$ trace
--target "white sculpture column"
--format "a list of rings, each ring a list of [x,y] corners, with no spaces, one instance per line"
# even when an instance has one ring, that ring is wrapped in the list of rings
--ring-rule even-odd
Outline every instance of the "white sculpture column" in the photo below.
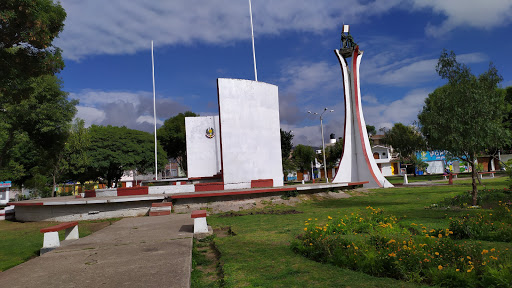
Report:
[[[363,51],[359,51],[359,46],[355,46],[349,55],[346,51],[334,50],[342,69],[344,91],[345,107],[345,118],[344,147],[338,171],[332,183],[340,183],[370,181],[364,187],[374,188],[377,187],[393,187],[393,185],[383,176],[374,159],[369,141],[361,103],[360,89],[359,68]],[[351,58],[352,70],[348,69],[347,58]]]

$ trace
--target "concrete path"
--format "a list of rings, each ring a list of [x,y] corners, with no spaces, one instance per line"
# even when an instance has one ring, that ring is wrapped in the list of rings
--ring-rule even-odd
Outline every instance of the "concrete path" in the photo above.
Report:
[[[8,270],[0,273],[0,287],[152,287],[190,287],[191,258],[193,229],[193,221],[188,214],[173,214],[169,216],[126,218],[84,238],[68,243],[64,246]]]

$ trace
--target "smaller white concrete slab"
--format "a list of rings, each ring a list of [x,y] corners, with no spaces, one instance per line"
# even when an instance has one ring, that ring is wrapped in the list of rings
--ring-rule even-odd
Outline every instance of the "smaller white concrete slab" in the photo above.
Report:
[[[194,234],[199,233],[208,233],[208,228],[207,224],[206,217],[202,217],[198,218],[194,218]]]

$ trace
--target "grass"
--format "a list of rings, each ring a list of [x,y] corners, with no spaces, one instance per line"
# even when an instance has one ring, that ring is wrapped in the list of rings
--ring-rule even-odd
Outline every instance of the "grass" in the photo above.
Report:
[[[450,218],[468,214],[477,213],[477,211],[466,210],[424,209],[434,203],[438,203],[448,197],[452,197],[471,188],[471,179],[457,181],[454,186],[410,187],[374,190],[362,196],[334,200],[312,201],[300,204],[293,208],[303,214],[257,214],[234,217],[223,217],[215,215],[208,218],[209,224],[216,228],[229,226],[237,236],[216,238],[214,242],[220,254],[219,262],[223,269],[223,287],[423,287],[418,284],[409,283],[388,278],[373,277],[366,274],[312,261],[292,252],[289,244],[304,230],[304,221],[310,218],[325,219],[329,216],[341,216],[364,209],[369,206],[383,209],[386,214],[392,214],[402,218],[403,223],[421,223],[430,227],[448,228]],[[483,179],[487,188],[502,188],[507,186],[505,178]],[[485,246],[512,248],[510,243],[482,241]],[[289,207],[278,206],[272,209],[293,209]]]
[[[26,222],[0,221],[0,271],[4,271],[39,255],[39,251],[43,243],[43,233],[40,233],[40,229],[52,226],[58,224],[58,222]],[[79,221],[79,234],[81,238],[112,224],[114,222],[120,220],[120,218],[113,219],[86,221]],[[64,236],[64,231],[60,231],[59,234],[61,241]]]

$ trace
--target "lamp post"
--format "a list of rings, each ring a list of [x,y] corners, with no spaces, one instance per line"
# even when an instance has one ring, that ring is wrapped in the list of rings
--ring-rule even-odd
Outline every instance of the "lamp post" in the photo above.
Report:
[[[326,183],[328,183],[327,171],[326,167],[325,148],[324,140],[323,123],[323,114],[328,111],[330,112],[334,112],[334,110],[328,110],[328,108],[324,108],[323,112],[320,114],[319,114],[315,112],[308,111],[309,114],[320,115],[321,129],[322,144],[323,162],[324,170],[324,174],[326,178]]]

